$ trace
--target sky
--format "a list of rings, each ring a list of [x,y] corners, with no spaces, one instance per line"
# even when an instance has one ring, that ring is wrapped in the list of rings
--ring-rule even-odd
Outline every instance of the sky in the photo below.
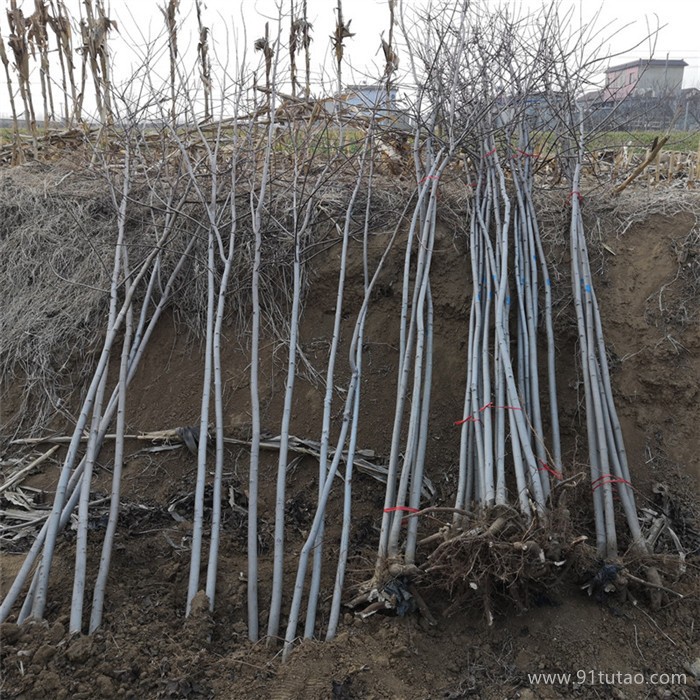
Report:
[[[597,13],[596,26],[607,40],[603,46],[604,51],[615,55],[612,64],[649,57],[652,48],[645,36],[660,26],[654,49],[653,58],[685,59],[689,66],[685,69],[684,87],[700,87],[700,0],[561,0],[560,5],[563,12],[571,9],[574,22],[589,23]],[[345,42],[350,60],[344,69],[346,83],[372,82],[383,70],[383,57],[379,49],[381,33],[388,33],[389,13],[387,0],[344,0],[343,7],[346,23],[349,19],[355,36]],[[256,37],[263,35],[265,22],[269,21],[273,35],[278,13],[275,0],[204,0],[203,22],[211,28],[219,55],[231,54],[233,46],[250,46]],[[117,80],[129,78],[139,61],[139,48],[150,38],[162,33],[163,18],[160,8],[166,0],[111,0],[108,14],[117,21],[119,32],[112,35],[110,42]],[[332,85],[330,35],[334,28],[336,0],[308,0],[309,19],[313,26],[312,63],[316,80]],[[184,27],[179,39],[183,56],[196,51],[194,0],[181,0],[180,17]],[[522,12],[541,7],[543,3],[535,0],[478,0],[481,4],[514,6]],[[4,76],[0,80],[0,117],[9,116],[9,102]],[[65,0],[68,9],[78,15],[80,4],[78,0]],[[32,10],[33,0],[17,0],[28,15]],[[406,8],[425,3],[429,0],[402,0]],[[0,31],[7,38],[7,24],[0,16]],[[258,57],[249,55],[248,60],[257,62]]]

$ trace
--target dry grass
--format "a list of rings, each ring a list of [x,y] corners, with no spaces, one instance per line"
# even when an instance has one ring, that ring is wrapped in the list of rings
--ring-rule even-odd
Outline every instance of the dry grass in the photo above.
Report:
[[[92,365],[89,359],[93,352],[108,299],[110,258],[113,254],[112,221],[105,192],[99,193],[87,183],[83,183],[83,195],[65,196],[65,188],[51,186],[66,173],[60,172],[46,178],[37,170],[16,169],[0,177],[0,256],[2,299],[0,353],[3,389],[16,380],[26,384],[21,412],[22,416],[60,409],[71,394],[76,378],[83,379],[89,375]]]

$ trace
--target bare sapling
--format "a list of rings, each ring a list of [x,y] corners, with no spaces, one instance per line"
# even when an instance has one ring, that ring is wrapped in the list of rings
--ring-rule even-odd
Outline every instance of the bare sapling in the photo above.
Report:
[[[352,193],[348,202],[343,227],[336,225],[342,236],[333,330],[327,364],[320,445],[318,495],[319,503],[324,493],[329,473],[328,457],[330,450],[330,442],[332,407],[335,384],[335,370],[340,341],[348,250],[350,242],[350,230],[356,201],[361,187],[373,136],[371,128],[366,134],[360,158],[358,171]],[[321,513],[316,539],[312,569],[312,578],[307,609],[307,620],[306,631],[308,637],[313,636],[320,583],[323,551],[323,537],[325,513]]]
[[[279,633],[283,588],[286,490],[286,486],[289,452],[289,440],[297,362],[300,317],[301,311],[303,250],[310,226],[315,204],[313,195],[308,197],[306,205],[303,209],[303,217],[300,221],[299,212],[301,205],[298,195],[304,190],[300,187],[302,178],[301,167],[301,145],[297,141],[296,135],[290,134],[293,151],[292,206],[293,266],[293,281],[291,313],[289,323],[289,345],[286,383],[282,417],[280,429],[280,444],[276,490],[272,593],[268,621],[267,635],[270,640],[276,638]],[[312,191],[316,191],[326,175],[328,164],[319,176]],[[311,164],[303,164],[308,171]]]
[[[310,529],[300,553],[297,572],[284,643],[283,658],[288,658],[296,638],[309,558],[316,545],[318,535],[324,518],[327,504],[343,453],[343,448],[350,433],[356,430],[356,426],[351,426],[355,409],[355,396],[360,380],[360,368],[356,363],[359,347],[359,339],[363,331],[373,290],[398,236],[403,219],[402,215],[387,244],[385,249],[365,292],[362,305],[357,316],[348,354],[351,373],[347,388],[343,414],[335,450],[325,478],[323,492],[320,496]],[[358,179],[355,190],[362,180]],[[341,267],[344,260],[341,256]]]
[[[126,418],[126,402],[130,351],[133,334],[133,308],[130,307],[126,320],[119,370],[117,389],[118,393],[117,404],[116,434],[112,483],[110,498],[110,507],[98,572],[94,588],[89,627],[89,634],[94,633],[101,625],[105,594],[119,513],[122,474],[124,462],[124,438]],[[124,276],[128,290],[129,267],[126,247],[122,251]]]
[[[207,240],[207,307],[204,369],[199,428],[197,460],[197,475],[194,504],[194,512],[191,557],[186,609],[187,616],[191,613],[193,601],[199,589],[204,509],[204,494],[206,482],[209,423],[209,414],[211,398],[215,304],[216,293],[214,276],[215,256],[215,239],[214,228],[209,221]],[[215,207],[216,197],[216,165],[212,173],[212,189]]]
[[[428,296],[430,270],[434,245],[436,221],[434,214],[439,179],[449,159],[445,158],[438,167],[434,179],[429,181],[430,194],[418,245],[413,298],[411,306],[411,317],[406,352],[401,362],[402,375],[399,384],[403,395],[397,403],[404,403],[410,370],[413,368],[412,393],[402,468],[397,486],[387,484],[387,494],[396,489],[394,497],[390,500],[386,499],[382,523],[382,541],[386,540],[386,551],[387,561],[378,560],[377,566],[378,570],[387,565],[391,569],[399,561],[399,545],[404,509],[407,505],[409,483],[415,480],[417,469],[422,473],[423,465],[418,463],[418,445],[422,440],[420,427],[425,427],[422,417],[428,409],[423,407],[423,402],[427,399],[429,404],[429,389],[426,397],[423,376],[430,377],[430,370],[425,368],[426,354],[426,300]],[[397,410],[394,426],[400,429]],[[392,462],[398,462],[398,455],[390,458],[390,470]],[[385,520],[389,531],[385,535]],[[432,360],[432,351],[428,355]]]
[[[225,301],[234,257],[237,225],[237,212],[235,202],[235,187],[237,183],[236,155],[233,160],[230,200],[231,220],[227,244],[221,231],[219,199],[221,188],[218,175],[222,140],[222,120],[219,121],[211,144],[197,123],[194,104],[190,99],[188,107],[198,141],[206,155],[210,182],[208,191],[199,183],[197,165],[190,156],[188,148],[173,126],[171,137],[178,145],[185,172],[206,214],[207,233],[207,310],[205,334],[205,350],[200,418],[197,446],[197,476],[195,489],[192,543],[186,607],[186,616],[191,613],[194,599],[199,591],[204,529],[204,497],[207,473],[209,425],[212,384],[214,389],[215,431],[215,455],[214,500],[209,559],[205,589],[209,606],[213,611],[215,590],[221,514],[221,501],[224,452],[223,433],[223,383],[221,373],[221,334],[225,311]],[[216,273],[217,253],[225,267],[217,284]],[[238,153],[238,124],[234,122],[234,152]]]
[[[280,46],[279,35],[275,51],[269,45],[267,24],[265,41],[262,45],[258,39],[255,49],[262,48],[266,67],[267,87],[274,86],[267,95],[267,102],[269,109],[269,121],[262,159],[259,190],[251,187],[250,200],[250,208],[254,241],[254,255],[251,286],[252,302],[250,385],[251,397],[251,412],[252,434],[250,460],[248,495],[249,500],[248,515],[248,636],[251,641],[257,641],[259,636],[258,582],[258,543],[257,539],[258,517],[259,459],[261,433],[260,420],[259,368],[260,358],[260,275],[262,240],[262,220],[269,185],[275,127],[276,94],[275,89]]]
[[[222,332],[226,309],[225,303],[235,255],[238,229],[238,213],[235,195],[238,183],[238,162],[240,145],[238,120],[234,119],[232,143],[233,153],[231,161],[231,193],[229,198],[230,224],[228,240],[225,247],[221,238],[218,225],[212,227],[217,237],[219,256],[224,267],[219,285],[213,339],[214,398],[215,410],[215,467],[209,556],[206,583],[206,594],[209,601],[210,610],[214,611],[221,525],[221,505],[223,485],[224,449],[224,428],[223,381],[221,348],[222,344]],[[240,98],[240,91],[236,91],[235,101],[236,111]],[[222,140],[219,134],[217,144]]]
[[[332,639],[336,634],[340,616],[346,571],[352,523],[352,495],[354,456],[357,444],[360,415],[361,382],[358,383],[353,403],[352,427],[351,427],[344,479],[343,504],[343,518],[338,558],[333,595],[326,633],[326,640]],[[370,156],[370,165],[367,184],[367,199],[363,235],[363,287],[366,296],[369,283],[369,263],[367,254],[374,168],[374,152]],[[314,582],[312,578],[304,637],[309,638],[313,636],[315,621],[315,609],[311,611],[311,602],[316,603],[318,595],[314,587]],[[364,325],[359,330],[355,359],[358,376],[362,374],[362,361],[364,342]],[[397,230],[403,221],[405,210],[399,218]]]
[[[98,441],[100,423],[102,419],[103,403],[108,374],[106,367],[102,374],[92,409],[93,413],[81,486],[78,517],[78,527],[76,541],[76,555],[70,625],[70,632],[80,632],[82,628],[82,615],[86,582],[89,505],[93,471],[100,445]],[[124,257],[124,241],[128,201],[131,185],[131,159],[127,148],[124,164],[124,182],[120,201],[117,208],[117,237],[116,241],[108,318],[108,329],[115,323],[117,312],[119,281],[123,271],[122,264]],[[132,307],[128,304],[126,317],[131,319]]]

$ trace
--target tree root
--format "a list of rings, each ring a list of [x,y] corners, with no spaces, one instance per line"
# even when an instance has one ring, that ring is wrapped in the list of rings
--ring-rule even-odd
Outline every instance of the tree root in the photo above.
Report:
[[[551,519],[547,526],[525,522],[514,509],[497,508],[478,520],[473,516],[463,519],[462,525],[449,525],[422,541],[422,547],[433,543],[433,549],[420,568],[399,558],[387,560],[378,566],[373,577],[360,587],[360,594],[348,603],[348,607],[360,610],[357,614],[364,618],[377,612],[393,610],[400,616],[417,609],[429,625],[436,622],[418,591],[418,585],[446,589],[457,601],[466,602],[468,598],[476,596],[480,601],[489,624],[494,621],[493,598],[499,594],[512,598],[521,610],[527,608],[529,596],[528,589],[536,582],[539,590],[552,586],[560,579],[569,553],[585,541],[585,537],[572,538],[567,542],[562,536],[562,523]]]
[[[576,535],[570,526],[569,510],[557,507],[549,515],[547,523],[529,522],[514,512],[493,509],[486,517],[464,519],[461,525],[447,525],[421,542],[423,549],[432,544],[432,550],[423,560],[420,568],[397,558],[385,561],[375,569],[374,576],[360,587],[360,594],[347,605],[363,618],[381,611],[402,616],[417,610],[431,626],[435,620],[418,590],[427,588],[447,590],[451,603],[443,612],[443,616],[450,616],[466,605],[476,603],[482,610],[488,624],[492,624],[495,616],[495,601],[504,600],[524,612],[534,605],[546,604],[557,587],[568,577],[583,581],[582,589],[601,603],[631,601],[630,586],[644,587],[653,611],[660,608],[666,596],[684,597],[663,584],[654,556],[641,556],[633,546],[624,557],[613,561],[601,562],[586,536]]]

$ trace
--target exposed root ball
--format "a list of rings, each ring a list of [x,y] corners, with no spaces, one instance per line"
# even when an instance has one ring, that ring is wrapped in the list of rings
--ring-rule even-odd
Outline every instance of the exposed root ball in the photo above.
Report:
[[[515,513],[503,514],[491,513],[478,523],[470,523],[468,528],[455,528],[443,533],[444,539],[429,556],[424,569],[431,582],[447,590],[454,601],[447,615],[474,597],[481,598],[488,620],[492,619],[492,599],[497,596],[506,597],[522,610],[549,598],[551,592],[563,578],[586,537],[574,537],[569,531],[567,510],[554,511],[549,523],[527,523]]]

